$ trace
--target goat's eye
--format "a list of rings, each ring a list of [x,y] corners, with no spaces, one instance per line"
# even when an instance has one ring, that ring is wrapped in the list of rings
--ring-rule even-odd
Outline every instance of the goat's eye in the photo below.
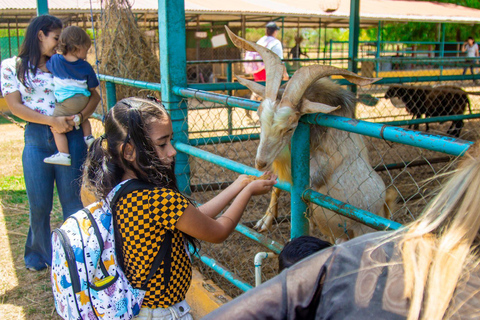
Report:
[[[293,132],[295,128],[291,128],[287,130],[287,133]]]

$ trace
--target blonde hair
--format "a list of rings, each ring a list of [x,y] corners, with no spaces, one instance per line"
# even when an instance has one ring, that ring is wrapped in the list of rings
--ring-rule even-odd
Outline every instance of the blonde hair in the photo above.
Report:
[[[400,243],[402,250],[402,254],[405,276],[405,297],[411,302],[407,320],[425,319],[432,320],[447,319],[451,317],[454,310],[449,310],[450,303],[454,296],[459,280],[464,279],[468,274],[467,264],[473,261],[478,263],[480,259],[474,242],[479,233],[480,225],[480,191],[480,144],[478,143],[470,148],[449,180],[442,189],[429,204],[420,218],[411,224],[403,235]]]

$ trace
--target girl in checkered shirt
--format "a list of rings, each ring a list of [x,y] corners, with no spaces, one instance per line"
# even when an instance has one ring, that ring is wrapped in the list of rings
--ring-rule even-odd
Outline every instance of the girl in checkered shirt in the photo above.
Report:
[[[150,282],[138,319],[192,319],[189,306],[185,301],[185,295],[190,285],[192,270],[191,262],[185,243],[189,242],[196,248],[195,239],[216,243],[223,242],[235,229],[251,197],[270,192],[277,178],[272,174],[265,173],[264,179],[253,180],[244,175],[240,175],[235,182],[214,198],[198,208],[187,198],[179,192],[174,171],[176,151],[172,143],[173,135],[170,117],[162,105],[156,102],[137,98],[127,98],[118,102],[109,112],[105,119],[105,135],[95,140],[86,162],[84,174],[87,188],[103,199],[120,182],[131,179],[137,179],[152,185],[152,189],[136,190],[120,198],[113,209],[114,215],[118,259],[128,279],[134,287],[140,288],[148,275],[152,263],[165,238],[167,231],[173,233],[171,244],[171,266],[165,277],[165,263],[160,266]],[[216,216],[233,200],[232,203],[222,216]]]

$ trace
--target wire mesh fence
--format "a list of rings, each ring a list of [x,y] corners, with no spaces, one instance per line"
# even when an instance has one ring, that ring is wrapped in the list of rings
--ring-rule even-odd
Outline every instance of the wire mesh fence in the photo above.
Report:
[[[357,198],[364,199],[369,196],[369,189],[364,187],[372,177],[378,177],[383,185],[379,198],[394,197],[395,205],[391,207],[391,219],[403,224],[410,222],[420,214],[428,200],[428,194],[442,183],[439,174],[455,168],[453,157],[437,152],[368,137],[361,137],[362,143],[358,142],[359,135],[345,133],[342,139],[338,139],[333,149],[337,151],[355,147],[360,163],[371,168],[365,178],[360,177],[352,166],[347,166],[340,180],[355,180],[356,190],[352,190],[344,197],[338,195],[344,186],[339,182],[326,189],[315,188],[314,178],[311,184],[315,190],[354,205]],[[409,81],[400,85],[378,84],[358,88],[354,117],[374,122],[402,121],[412,119],[414,107],[408,107],[414,102],[424,122],[430,117],[480,113],[480,105],[477,83],[472,80],[453,80],[446,82],[414,82],[415,78],[404,78]],[[260,124],[257,113],[216,103],[189,98],[184,100],[188,107],[188,123],[190,143],[205,151],[254,167],[256,153],[259,143]],[[246,282],[253,285],[255,281],[254,258],[257,253],[271,250],[235,231],[223,244],[203,243],[201,253],[209,256]],[[249,203],[241,222],[246,227],[254,229],[261,218],[273,207],[277,207],[278,213],[271,227],[261,233],[265,236],[283,245],[290,239],[290,195],[283,191],[276,202],[272,202],[270,195],[256,197]],[[190,157],[191,183],[194,200],[201,204],[211,199],[235,180],[238,174],[196,157]],[[310,205],[311,234],[333,242],[374,230],[355,223],[357,232],[353,234],[348,232],[347,220],[342,218],[337,222],[338,214],[330,215],[316,205]],[[197,260],[197,265],[205,275],[215,281],[231,296],[238,296],[242,291]],[[458,134],[461,139],[476,141],[480,133],[477,119],[466,119]],[[429,124],[429,134],[453,136],[456,132],[449,132],[452,121],[441,123],[434,122]],[[277,274],[277,259],[264,260],[262,275],[263,282]],[[94,135],[99,136],[103,131],[102,121],[91,119]],[[250,98],[251,92],[247,90],[235,90],[232,95]],[[318,226],[322,224],[339,229],[333,236]],[[427,77],[440,71],[426,68],[423,75]],[[373,205],[360,208],[376,213]],[[418,130],[426,131],[426,124],[419,124]],[[333,154],[326,162],[334,162],[338,160]],[[97,110],[101,120],[103,109],[100,105]],[[427,112],[427,108],[433,108],[436,112]],[[459,108],[457,113],[451,112]]]
[[[366,180],[377,174],[385,186],[380,196],[393,198],[395,205],[391,207],[391,219],[403,224],[411,221],[419,215],[428,201],[428,194],[442,183],[438,174],[454,169],[453,157],[441,153],[363,136],[364,145],[359,145],[355,134],[348,133],[343,140],[338,140],[334,149],[340,150],[342,145],[356,144],[356,153],[368,155],[360,160],[372,168]],[[222,105],[195,99],[185,99],[189,109],[189,137],[194,144],[201,141],[199,148],[253,167],[258,143],[257,136],[240,142],[226,136],[232,135],[254,135],[260,132],[257,113],[248,113],[243,109],[226,107]],[[458,108],[464,108],[460,114],[478,113],[480,106],[478,96],[465,94],[476,90],[476,83],[471,80],[454,80],[440,86],[438,82],[411,82],[402,87],[412,87],[417,91],[428,86],[427,98],[432,99],[431,106],[438,111],[423,114],[423,118],[436,116],[451,115],[448,110]],[[236,232],[222,244],[202,244],[202,253],[208,255],[250,284],[254,284],[254,267],[253,260],[256,253],[270,250]],[[413,115],[399,102],[385,97],[391,85],[371,85],[358,88],[358,102],[355,109],[355,117],[374,122],[384,122],[410,119]],[[278,215],[270,229],[263,232],[265,236],[283,245],[290,237],[290,195],[284,191],[278,199],[278,203],[270,203],[270,196],[257,197],[250,202],[241,222],[252,229],[272,205],[278,205]],[[200,203],[204,203],[220,192],[236,178],[237,174],[200,159],[191,157],[191,183],[194,187],[193,198]],[[344,174],[349,179],[358,179],[355,184],[359,187],[343,200],[348,203],[354,202],[351,198],[367,198],[369,191],[362,186],[367,182],[359,178],[353,168],[347,167]],[[238,295],[241,291],[204,265],[200,264],[201,271],[218,283],[232,296]],[[477,119],[467,119],[459,134],[462,139],[476,141],[480,132]],[[315,224],[315,216],[325,215],[324,210],[311,204],[311,234],[327,240],[336,241],[339,237],[328,238]],[[429,133],[454,136],[454,132],[447,133],[451,125],[451,120],[444,123],[429,123]],[[269,279],[277,273],[277,262],[273,260],[265,260],[262,275],[263,280]],[[224,143],[204,145],[211,137],[227,137]],[[356,235],[374,230],[364,226],[360,226]],[[332,190],[341,188],[340,184],[334,184],[331,190],[321,190],[326,194],[333,194]],[[251,92],[244,90],[232,94],[249,97]],[[346,230],[346,226],[336,222],[338,228]],[[344,239],[353,236],[346,231]],[[465,104],[465,95],[469,100],[469,105]],[[425,125],[421,124],[419,130],[425,130]],[[374,212],[373,207],[362,208]],[[335,161],[333,157],[327,161]]]
[[[359,102],[356,111],[357,118],[377,122],[446,116],[451,116],[467,114],[474,114],[480,111],[479,95],[480,91],[480,84],[474,78],[468,80],[469,72],[475,72],[476,61],[444,61],[436,62],[425,60],[410,61],[406,60],[394,60],[400,67],[395,70],[372,72],[374,61],[364,61],[362,66],[371,62],[372,68],[362,69],[361,74],[365,76],[395,79],[391,84],[378,84],[358,89]],[[460,122],[456,122],[457,129],[448,133],[457,136],[461,136]],[[447,80],[438,81],[442,77]],[[416,124],[415,129],[420,128]]]
[[[260,132],[257,113],[248,114],[245,110],[238,108],[229,108],[218,104],[192,99],[185,99],[189,109],[188,119],[190,139],[205,139],[232,135],[253,135]],[[222,244],[216,244],[202,243],[201,253],[210,256],[250,284],[254,284],[254,256],[258,252],[270,250],[236,232]],[[194,188],[193,198],[199,203],[205,203],[219,193],[224,188],[235,180],[238,174],[195,157],[190,157],[191,183]],[[197,147],[223,157],[234,160],[246,165],[254,167],[255,158],[258,142],[255,138],[251,139],[247,137],[244,141],[231,142],[209,145],[201,145]],[[289,197],[285,192],[285,196],[281,198],[279,207],[280,217],[272,229],[265,235],[283,244],[289,239],[290,230],[288,220]],[[269,196],[254,197],[249,203],[241,222],[248,227],[254,227],[257,220],[266,212],[269,202]],[[202,272],[217,282],[233,296],[238,295],[241,291],[205,266],[199,263]],[[277,266],[275,260],[268,260],[263,269],[264,279],[272,277],[276,272]]]
[[[20,46],[24,39],[24,36],[19,36],[18,33],[18,29],[17,31],[17,35],[15,36],[4,37],[0,37],[0,61],[14,56],[17,56],[20,48]]]

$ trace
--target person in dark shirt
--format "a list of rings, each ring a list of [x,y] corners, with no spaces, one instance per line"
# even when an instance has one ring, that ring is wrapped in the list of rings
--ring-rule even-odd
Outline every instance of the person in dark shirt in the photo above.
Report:
[[[290,50],[289,55],[289,59],[290,57],[293,59],[299,59],[301,55],[304,55],[307,59],[308,57],[308,55],[304,52],[302,50],[300,46],[302,41],[304,40],[302,36],[298,36],[294,38],[296,43],[294,47]]]

